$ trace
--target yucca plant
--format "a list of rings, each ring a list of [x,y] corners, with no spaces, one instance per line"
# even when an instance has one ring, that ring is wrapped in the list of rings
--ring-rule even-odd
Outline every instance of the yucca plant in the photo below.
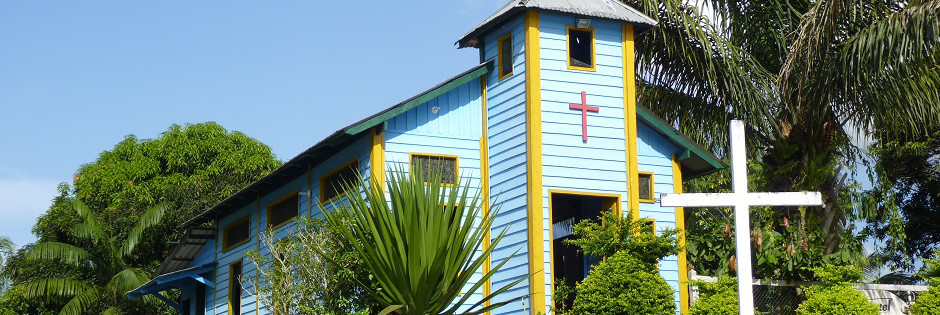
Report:
[[[360,177],[356,182],[345,185],[348,193],[342,202],[334,202],[334,212],[324,211],[328,224],[344,224],[339,211],[348,211],[352,223],[341,233],[359,253],[379,285],[379,289],[373,291],[366,285],[361,286],[379,302],[382,314],[480,314],[499,307],[513,300],[494,302],[493,298],[528,278],[524,277],[485,296],[474,304],[464,308],[464,303],[488,281],[509,259],[504,260],[487,272],[470,287],[466,286],[475,272],[480,270],[505,234],[505,229],[493,238],[490,246],[483,248],[495,219],[496,207],[483,207],[480,192],[470,195],[469,182],[466,178],[455,184],[442,184],[441,175],[435,174],[426,178],[418,168],[410,172],[400,168],[389,171],[387,183],[388,193],[376,188],[382,185],[374,180],[370,182],[372,188],[363,190],[366,182]]]
[[[126,239],[120,240],[113,236],[103,225],[99,224],[96,214],[76,198],[73,202],[73,208],[82,221],[72,226],[69,232],[74,242],[54,242],[50,241],[35,243],[25,256],[30,260],[53,260],[72,265],[86,272],[84,279],[75,279],[52,276],[47,278],[37,279],[18,284],[25,297],[31,299],[69,299],[59,313],[63,315],[96,313],[109,314],[152,312],[159,303],[155,298],[148,296],[141,301],[130,301],[125,293],[149,281],[147,272],[129,263],[128,258],[141,240],[145,230],[159,223],[162,219],[166,209],[161,205],[151,208],[141,215],[139,220]]]

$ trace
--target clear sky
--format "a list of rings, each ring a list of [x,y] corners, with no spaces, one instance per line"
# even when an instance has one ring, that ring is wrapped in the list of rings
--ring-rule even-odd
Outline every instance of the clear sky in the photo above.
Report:
[[[476,49],[456,49],[453,43],[508,0],[396,1],[165,1],[0,1],[0,233],[20,245],[36,240],[31,231],[35,218],[47,209],[59,182],[70,182],[75,171],[130,134],[151,139],[172,124],[216,121],[228,129],[241,131],[271,146],[278,158],[286,161],[339,128],[399,102],[479,63]]]

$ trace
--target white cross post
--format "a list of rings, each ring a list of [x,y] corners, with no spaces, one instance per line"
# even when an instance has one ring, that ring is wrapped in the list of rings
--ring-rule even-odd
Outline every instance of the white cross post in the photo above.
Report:
[[[731,143],[731,164],[733,193],[694,193],[662,194],[660,198],[660,205],[666,207],[726,207],[733,206],[735,215],[735,230],[738,283],[739,309],[740,314],[754,314],[750,241],[749,212],[749,206],[819,206],[823,204],[820,192],[770,192],[760,193],[747,191],[747,170],[745,144],[745,131],[743,121],[732,120],[730,125]]]

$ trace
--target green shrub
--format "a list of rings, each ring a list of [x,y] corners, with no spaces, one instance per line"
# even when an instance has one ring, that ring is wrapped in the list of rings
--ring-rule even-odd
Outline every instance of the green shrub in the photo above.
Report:
[[[921,293],[917,298],[909,310],[912,315],[940,315],[940,286],[940,259],[940,249],[934,253],[934,258],[925,260],[927,267],[921,274],[921,277],[927,280],[929,287],[928,291]]]
[[[594,266],[589,276],[577,286],[577,293],[572,308],[572,314],[614,315],[623,314],[675,314],[675,303],[672,289],[660,275],[655,270],[651,270],[637,259],[625,251],[621,251]]]
[[[797,309],[797,313],[801,315],[876,315],[881,313],[878,305],[869,301],[861,292],[851,287],[862,275],[858,268],[828,265],[824,267],[810,269],[824,282],[807,288],[807,299]]]
[[[693,284],[699,287],[699,297],[690,309],[690,315],[734,315],[739,313],[736,278],[732,277],[720,278],[717,283],[696,282]]]

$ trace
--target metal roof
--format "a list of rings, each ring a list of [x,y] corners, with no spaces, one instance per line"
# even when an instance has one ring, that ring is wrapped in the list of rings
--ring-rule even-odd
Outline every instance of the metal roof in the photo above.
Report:
[[[728,165],[714,156],[712,153],[706,150],[680,132],[671,125],[642,105],[637,105],[637,118],[645,123],[655,131],[680,148],[685,150],[677,156],[677,158],[682,169],[683,180],[687,180],[708,174],[728,167]]]
[[[287,162],[267,175],[220,202],[214,206],[182,224],[183,228],[206,222],[235,211],[253,201],[260,196],[270,192],[307,171],[307,165],[316,165],[328,158],[338,150],[366,135],[364,131],[377,126],[394,117],[489,72],[493,66],[494,61],[490,60],[474,67],[404,101],[337,131]]]
[[[571,14],[583,17],[599,18],[620,21],[640,26],[639,32],[655,26],[658,22],[632,7],[618,0],[512,0],[501,8],[475,28],[457,41],[459,48],[472,47],[479,48],[481,41],[480,36],[492,27],[500,23],[517,12],[525,10],[535,10]]]
[[[189,267],[206,243],[210,240],[215,239],[215,229],[201,228],[192,228],[183,237],[181,241],[174,248],[165,260],[159,266],[154,273],[155,277],[185,269]]]

